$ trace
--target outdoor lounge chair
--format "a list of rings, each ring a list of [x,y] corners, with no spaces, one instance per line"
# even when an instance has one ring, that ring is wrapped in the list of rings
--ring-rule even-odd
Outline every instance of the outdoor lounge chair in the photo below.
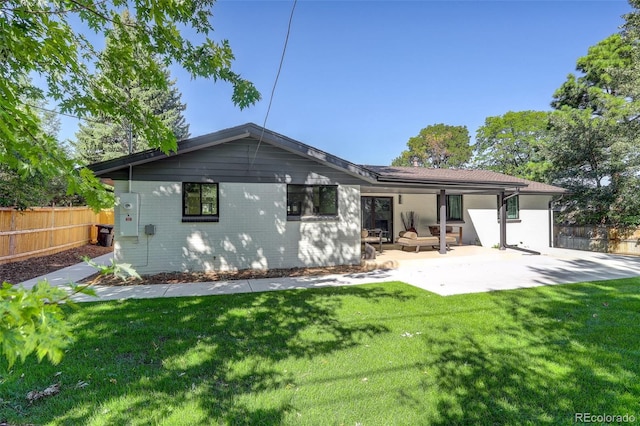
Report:
[[[440,238],[436,236],[428,236],[418,237],[417,233],[413,232],[405,232],[402,237],[398,237],[397,243],[404,251],[404,247],[415,247],[415,251],[418,253],[421,247],[431,247],[435,248],[439,247],[440,243]],[[445,240],[448,249],[450,243],[456,243],[456,238],[451,236],[447,236]]]

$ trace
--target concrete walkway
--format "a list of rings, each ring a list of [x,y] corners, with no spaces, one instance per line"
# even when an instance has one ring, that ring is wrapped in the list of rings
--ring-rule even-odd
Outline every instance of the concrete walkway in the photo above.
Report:
[[[84,262],[72,266],[66,267],[54,272],[19,283],[26,288],[31,288],[39,281],[44,279],[48,280],[51,285],[59,286],[68,284],[70,282],[77,282],[98,272],[98,270]],[[113,257],[113,253],[109,253],[92,259],[96,264],[103,265],[110,265]]]
[[[595,281],[640,276],[640,258],[636,257],[551,248],[537,249],[543,253],[538,256],[512,250],[502,251],[479,247],[455,247],[446,256],[435,253],[395,253],[394,259],[394,250],[387,250],[378,257],[382,264],[389,262],[394,263],[396,269],[378,269],[368,272],[340,275],[254,279],[200,283],[163,284],[130,286],[95,286],[99,299],[82,295],[74,297],[78,301],[112,300],[116,299],[197,296],[339,286],[354,285],[392,281],[401,281],[443,296],[590,281]],[[70,281],[78,281],[95,273],[95,269],[85,264],[80,264],[22,283],[28,288],[44,277],[54,285],[64,285]],[[105,264],[110,264],[111,253],[93,260]]]

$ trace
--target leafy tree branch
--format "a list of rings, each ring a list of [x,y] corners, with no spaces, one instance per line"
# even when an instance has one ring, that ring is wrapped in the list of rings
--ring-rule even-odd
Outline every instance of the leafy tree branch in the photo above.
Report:
[[[59,153],[46,149],[53,146],[53,140],[39,132],[41,124],[35,111],[21,104],[20,98],[25,95],[55,102],[61,112],[80,117],[110,117],[116,122],[139,123],[150,146],[168,152],[176,148],[176,137],[161,120],[134,103],[130,103],[116,92],[124,78],[136,78],[145,89],[165,89],[166,85],[162,67],[155,66],[149,61],[136,61],[130,53],[134,51],[145,52],[145,57],[155,57],[164,65],[179,64],[193,76],[226,82],[233,86],[232,101],[242,109],[251,105],[261,98],[254,85],[232,70],[233,54],[227,41],[214,41],[207,37],[213,30],[211,23],[212,0],[188,0],[170,3],[141,0],[127,1],[62,0],[55,2],[43,2],[35,0],[6,0],[0,8],[0,142],[0,161],[12,161],[18,170],[23,167],[37,170],[45,176],[65,176],[70,188],[100,188],[95,184],[84,185],[79,182],[91,178],[87,176],[81,177],[71,162],[60,168],[52,168],[50,162],[40,160],[59,157]],[[120,49],[105,55],[97,54],[89,36],[82,34],[88,31],[99,37],[116,33],[125,35],[119,41]],[[92,207],[99,208],[113,201],[107,194],[86,197],[100,203]],[[44,87],[23,81],[29,75],[41,76]],[[131,10],[134,21],[122,19],[121,11]],[[196,36],[185,37],[182,28],[191,28]],[[105,69],[118,70],[119,75],[106,73]]]
[[[71,326],[65,319],[63,306],[77,308],[77,304],[73,302],[73,296],[80,294],[98,296],[92,287],[95,281],[81,285],[69,283],[70,291],[64,288],[52,286],[46,280],[39,282],[29,290],[3,282],[0,288],[0,351],[10,367],[17,361],[24,362],[28,356],[35,353],[39,362],[46,357],[52,364],[60,363],[65,350],[73,341]],[[124,279],[129,276],[140,277],[128,264],[123,264],[99,265],[85,257],[86,262],[97,269],[100,275],[112,274]]]

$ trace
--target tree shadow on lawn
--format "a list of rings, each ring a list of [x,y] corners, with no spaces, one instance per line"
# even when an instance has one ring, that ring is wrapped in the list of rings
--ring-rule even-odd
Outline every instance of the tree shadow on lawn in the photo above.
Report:
[[[84,305],[71,318],[76,321],[77,340],[59,366],[27,364],[23,369],[40,369],[40,382],[14,390],[16,400],[31,386],[42,387],[42,377],[54,377],[54,372],[62,371],[60,378],[66,384],[61,395],[40,401],[24,410],[27,420],[31,414],[40,423],[52,421],[68,424],[84,424],[98,420],[105,424],[150,423],[171,422],[173,412],[190,406],[201,415],[187,422],[238,424],[279,424],[291,408],[289,403],[295,392],[295,376],[275,364],[289,358],[310,358],[358,346],[363,339],[389,331],[374,320],[367,321],[350,314],[353,307],[414,298],[409,294],[370,285],[365,286],[295,291],[288,291],[178,299],[134,300]],[[254,404],[251,395],[259,392],[276,394],[271,401]],[[66,372],[65,364],[89,373],[87,377],[72,377]],[[86,388],[74,389],[73,384],[80,381],[90,383]],[[60,398],[66,392],[83,395],[74,399]],[[348,302],[347,313],[340,312]]]
[[[474,332],[469,332],[465,323],[457,322],[455,312],[450,321],[443,321],[438,331],[425,336],[425,343],[433,354],[424,364],[429,374],[422,382],[422,386],[436,388],[439,396],[435,414],[427,416],[426,423],[439,425],[470,424],[575,424],[575,413],[634,415],[638,419],[638,396],[640,392],[640,301],[637,278],[619,282],[603,282],[491,293],[480,296],[485,298],[487,309],[463,321],[477,321]],[[399,395],[402,403],[420,405],[412,395]]]
[[[528,269],[540,278],[538,280],[541,284],[554,283],[577,283],[589,281],[610,280],[632,277],[640,275],[640,258],[636,257],[616,255],[598,254],[589,253],[589,257],[577,259],[558,259],[558,262],[551,265],[529,265]]]

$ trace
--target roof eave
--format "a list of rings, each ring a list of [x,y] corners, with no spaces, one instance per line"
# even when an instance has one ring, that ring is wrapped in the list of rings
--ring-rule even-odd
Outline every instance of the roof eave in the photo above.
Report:
[[[292,153],[306,157],[332,168],[341,171],[370,183],[375,183],[377,176],[374,172],[350,162],[295,140],[261,127],[252,122],[236,127],[185,140],[179,143],[177,152],[166,154],[156,149],[149,150],[111,160],[92,164],[87,166],[97,176],[101,176],[111,172],[167,158],[245,138],[252,138],[275,146]],[[204,143],[207,139],[211,140]]]
[[[501,188],[523,188],[528,186],[528,183],[513,181],[514,182],[494,181],[466,181],[443,179],[415,179],[397,178],[385,176],[378,176],[378,182],[383,183],[408,184],[424,185],[426,184],[431,185],[454,186],[471,186],[480,188],[484,187]]]
[[[156,149],[152,149],[114,159],[88,165],[87,168],[93,171],[96,176],[100,176],[114,171],[123,169],[131,166],[135,166],[183,154],[204,148],[248,137],[250,133],[245,131],[224,137],[214,139],[209,142],[197,142],[212,136],[213,134],[204,135],[191,139],[185,140],[182,146],[179,146],[177,152],[166,154]]]
[[[546,195],[550,196],[563,195],[569,193],[566,191],[520,191],[521,194],[526,195]]]

